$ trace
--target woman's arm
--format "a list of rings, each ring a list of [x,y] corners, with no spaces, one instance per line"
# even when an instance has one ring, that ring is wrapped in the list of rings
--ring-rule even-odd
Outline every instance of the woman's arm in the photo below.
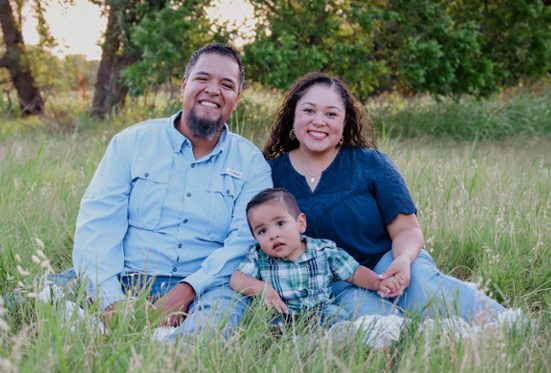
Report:
[[[403,281],[400,290],[387,296],[392,297],[401,294],[410,283],[410,268],[411,264],[418,256],[424,244],[424,238],[419,224],[415,214],[408,215],[403,213],[399,213],[395,220],[386,226],[387,230],[392,241],[392,252],[394,260],[386,271],[378,277],[382,280],[392,276],[396,276]]]
[[[230,278],[230,287],[235,291],[247,296],[251,296],[264,295],[265,304],[270,308],[273,306],[279,313],[283,312],[288,314],[288,307],[281,299],[279,295],[271,285],[263,281],[258,280],[251,276],[239,271],[235,271]]]

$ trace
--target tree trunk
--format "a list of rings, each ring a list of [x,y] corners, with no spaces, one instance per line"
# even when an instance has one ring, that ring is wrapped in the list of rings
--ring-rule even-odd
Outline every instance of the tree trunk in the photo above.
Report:
[[[125,53],[119,54],[119,50],[121,46],[121,35],[122,31],[118,19],[118,9],[112,5],[109,11],[108,22],[104,43],[102,47],[102,57],[97,75],[92,111],[92,116],[98,118],[102,118],[116,106],[122,106],[129,89],[120,79],[120,74],[123,68],[128,66],[134,62],[132,57]]]
[[[25,51],[22,35],[14,20],[12,9],[8,0],[0,0],[0,22],[2,27],[4,42],[6,45],[6,53],[0,60],[0,67],[4,67],[8,69],[10,73],[11,79],[17,91],[21,110],[21,117],[26,117],[29,115],[42,115],[44,110],[44,104],[37,86],[30,70],[30,66]]]

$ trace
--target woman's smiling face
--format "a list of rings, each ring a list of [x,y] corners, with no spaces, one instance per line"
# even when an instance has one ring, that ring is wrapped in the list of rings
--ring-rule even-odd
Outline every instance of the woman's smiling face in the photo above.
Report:
[[[300,143],[301,150],[320,155],[327,152],[335,151],[343,133],[346,114],[345,110],[345,106],[339,94],[330,88],[325,86],[319,86],[313,85],[298,102],[295,109],[294,126],[295,132],[297,139]]]

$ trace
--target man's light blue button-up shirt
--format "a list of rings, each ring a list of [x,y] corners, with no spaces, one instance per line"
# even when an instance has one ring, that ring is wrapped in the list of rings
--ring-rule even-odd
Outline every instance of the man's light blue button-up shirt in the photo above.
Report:
[[[211,286],[229,282],[229,278],[246,254],[248,246],[255,242],[250,232],[245,211],[247,203],[260,191],[272,186],[271,171],[259,150],[247,140],[225,129],[213,151],[203,158],[196,160],[192,151],[192,144],[173,125],[181,112],[169,118],[151,120],[134,125],[113,137],[82,200],[76,226],[73,260],[74,267],[80,277],[86,276],[94,289],[98,290],[102,309],[124,297],[118,277],[122,273],[140,273],[150,275],[179,277],[192,286],[198,296]]]

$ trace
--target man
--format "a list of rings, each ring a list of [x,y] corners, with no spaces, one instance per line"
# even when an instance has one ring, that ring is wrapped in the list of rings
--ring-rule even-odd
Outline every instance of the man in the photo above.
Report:
[[[234,49],[222,44],[211,44],[195,52],[189,60],[182,83],[183,110],[169,118],[150,120],[133,126],[114,136],[82,200],[76,227],[73,260],[74,267],[81,278],[87,277],[97,296],[105,316],[116,312],[124,298],[125,288],[141,288],[146,282],[151,288],[151,295],[161,297],[157,302],[170,325],[176,326],[182,321],[184,312],[188,314],[179,329],[182,335],[190,335],[201,329],[204,323],[217,326],[217,322],[224,320],[229,330],[237,324],[247,304],[247,300],[234,294],[229,285],[230,276],[245,255],[248,246],[254,242],[249,230],[245,212],[248,201],[260,191],[272,186],[270,169],[257,148],[245,139],[229,132],[225,123],[237,105],[244,79],[244,70],[240,57]]]

